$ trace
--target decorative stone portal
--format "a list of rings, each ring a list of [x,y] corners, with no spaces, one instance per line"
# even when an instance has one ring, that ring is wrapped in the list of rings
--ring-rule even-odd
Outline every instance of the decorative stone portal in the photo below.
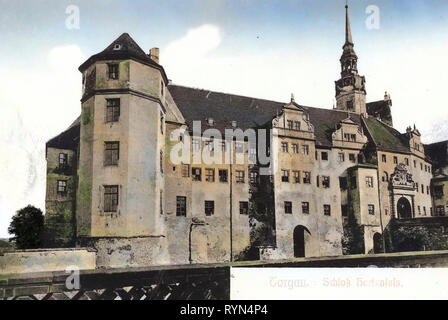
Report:
[[[294,229],[294,237],[293,235],[294,243],[294,257],[304,257],[306,256],[305,243],[305,232],[309,234],[307,235],[311,235],[311,234],[307,228],[303,226],[299,225]]]
[[[398,218],[401,219],[407,219],[412,218],[412,208],[410,203],[405,197],[401,197],[398,201],[397,204],[397,208]]]

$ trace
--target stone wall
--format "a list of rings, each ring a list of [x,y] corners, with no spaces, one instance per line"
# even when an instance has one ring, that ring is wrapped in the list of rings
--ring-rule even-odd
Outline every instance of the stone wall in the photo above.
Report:
[[[71,266],[75,266],[79,268],[79,270],[90,270],[96,268],[96,252],[85,249],[51,249],[47,250],[29,250],[9,252],[0,255],[0,274],[17,274],[52,271],[64,271]]]

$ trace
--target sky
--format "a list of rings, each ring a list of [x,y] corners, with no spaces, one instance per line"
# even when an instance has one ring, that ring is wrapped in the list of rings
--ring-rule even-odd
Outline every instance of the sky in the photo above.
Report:
[[[159,46],[161,62],[173,83],[181,85],[280,101],[288,102],[292,92],[299,104],[330,109],[333,105],[335,92],[334,83],[339,77],[345,22],[345,0],[120,0],[0,0],[0,50],[2,54],[0,61],[0,222],[0,237],[8,237],[7,228],[13,213],[29,204],[45,209],[45,142],[67,128],[80,115],[81,75],[76,68],[89,57],[103,50],[124,32],[128,32],[145,51]],[[414,123],[422,134],[424,144],[448,139],[448,102],[446,95],[448,74],[448,0],[350,0],[350,11],[359,73],[366,76],[367,101],[382,100],[386,90],[393,100],[392,112],[395,126],[401,132]]]

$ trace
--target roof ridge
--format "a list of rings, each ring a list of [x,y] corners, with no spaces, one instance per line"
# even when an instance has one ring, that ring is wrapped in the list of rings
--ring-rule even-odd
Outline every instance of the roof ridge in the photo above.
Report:
[[[237,97],[255,100],[275,103],[282,104],[285,106],[289,104],[289,103],[272,100],[261,98],[257,98],[255,97],[236,94],[218,91],[214,91],[209,89],[201,88],[196,88],[178,84],[176,84],[172,83],[167,86],[180,87],[193,90],[202,91],[208,92],[208,94],[213,93],[234,96],[232,97]],[[338,112],[347,113],[347,111],[330,108],[323,108],[308,106],[300,104],[296,104],[306,109],[311,109],[329,111],[333,111]],[[353,112],[349,112],[349,116],[352,115],[357,115],[357,114]]]

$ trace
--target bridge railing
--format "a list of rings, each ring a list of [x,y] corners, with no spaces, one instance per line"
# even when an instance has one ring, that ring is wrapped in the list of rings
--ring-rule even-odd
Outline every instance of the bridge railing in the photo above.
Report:
[[[385,268],[389,267],[404,268],[448,267],[448,251],[434,251],[432,252],[420,252],[385,254],[329,257],[263,261],[254,261],[201,265],[179,265],[126,269],[102,269],[81,271],[77,273],[55,272],[20,274],[0,276],[0,299],[64,300],[166,300],[213,299],[226,300],[230,298],[230,268],[246,267],[260,268],[269,267],[291,268],[318,267],[374,267]]]

